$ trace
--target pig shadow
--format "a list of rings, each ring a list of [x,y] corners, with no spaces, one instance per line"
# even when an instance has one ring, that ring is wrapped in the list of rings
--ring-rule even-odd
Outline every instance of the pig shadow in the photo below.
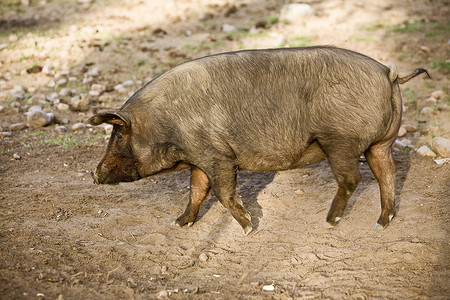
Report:
[[[263,191],[266,186],[272,182],[275,176],[276,172],[259,172],[239,171],[237,178],[237,194],[240,200],[242,200],[244,206],[250,213],[252,217],[253,230],[258,229],[259,224],[259,220],[263,215],[262,207],[258,203],[257,198],[260,192]],[[211,191],[200,210],[197,219],[197,223],[204,216],[218,199]]]

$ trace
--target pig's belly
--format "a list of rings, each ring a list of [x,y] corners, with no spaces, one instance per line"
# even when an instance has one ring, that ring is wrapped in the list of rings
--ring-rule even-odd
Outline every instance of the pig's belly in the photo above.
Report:
[[[297,168],[322,161],[326,158],[325,154],[315,141],[304,149],[293,149],[289,151],[288,149],[279,151],[249,151],[242,155],[237,155],[237,163],[239,168],[243,170],[254,171],[276,171]]]

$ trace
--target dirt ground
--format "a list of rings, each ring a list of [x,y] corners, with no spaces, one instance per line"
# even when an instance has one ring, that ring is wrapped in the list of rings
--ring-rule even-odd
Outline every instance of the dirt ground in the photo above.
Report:
[[[54,113],[59,123],[36,129],[15,130],[0,139],[0,299],[387,299],[450,299],[450,181],[449,162],[439,166],[433,159],[418,156],[414,150],[423,145],[430,145],[433,136],[450,138],[448,82],[449,68],[449,1],[305,0],[316,12],[290,22],[279,19],[281,8],[290,1],[258,0],[168,0],[26,1],[4,0],[0,5],[0,132],[9,132],[10,125],[26,121],[25,112],[34,104],[41,104],[45,111]],[[398,170],[396,192],[398,214],[384,231],[372,230],[380,212],[378,185],[365,161],[360,162],[362,180],[338,226],[330,229],[325,226],[325,218],[337,186],[327,162],[296,170],[268,173],[239,172],[238,193],[252,215],[255,230],[249,236],[243,236],[241,227],[212,195],[202,206],[198,221],[188,229],[170,225],[184,211],[189,191],[189,171],[164,174],[115,186],[95,186],[88,173],[101,159],[108,143],[103,128],[90,128],[75,132],[70,126],[78,122],[86,123],[93,106],[120,106],[130,94],[151,78],[184,61],[214,53],[241,49],[334,44],[364,53],[386,64],[395,63],[402,75],[418,67],[428,68],[432,78],[421,76],[401,86],[405,108],[403,123],[416,126],[402,138],[411,141],[412,147],[396,150],[395,159]],[[49,96],[67,86],[72,92],[72,96],[89,92],[92,82],[106,86],[103,98],[92,96],[88,111],[81,112],[57,108],[58,101]],[[431,93],[441,89],[445,95],[432,105],[432,114],[420,114]],[[129,80],[133,81],[126,92],[116,91],[114,87]],[[34,65],[52,67],[51,74],[31,70]],[[99,72],[86,83],[82,81],[95,66]],[[18,98],[9,92],[19,85],[24,94]],[[66,125],[68,132],[56,133],[56,125]],[[71,96],[58,96],[59,102],[69,104]],[[71,78],[67,83],[56,83],[60,78]]]

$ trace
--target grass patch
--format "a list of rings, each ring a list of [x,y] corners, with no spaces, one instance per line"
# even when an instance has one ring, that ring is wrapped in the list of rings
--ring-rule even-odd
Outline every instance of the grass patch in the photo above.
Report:
[[[431,66],[434,70],[435,69],[437,68],[448,72],[449,70],[450,72],[450,61],[448,60],[444,61],[442,60],[437,60],[433,62]]]
[[[283,43],[279,45],[279,48],[283,48],[287,46],[287,45],[290,47],[305,47],[312,46],[313,44],[313,40],[311,37],[305,36],[295,36],[288,38],[288,43]]]
[[[423,21],[421,20],[415,20],[411,21],[406,21],[403,23],[397,26],[392,28],[391,31],[395,32],[408,33],[419,31],[421,31],[425,29],[425,25]]]
[[[75,138],[70,136],[59,136],[55,138],[47,138],[42,140],[41,142],[43,145],[52,146],[57,146],[63,148],[72,148],[77,146],[81,143]]]

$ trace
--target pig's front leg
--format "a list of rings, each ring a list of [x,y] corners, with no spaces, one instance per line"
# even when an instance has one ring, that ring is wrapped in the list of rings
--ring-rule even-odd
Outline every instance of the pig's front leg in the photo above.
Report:
[[[205,199],[210,189],[210,184],[208,179],[205,173],[198,168],[193,166],[191,170],[190,193],[189,197],[189,201],[184,213],[180,217],[179,216],[175,222],[177,225],[182,226],[186,225],[191,226],[195,221],[198,215],[199,209],[201,205]]]

